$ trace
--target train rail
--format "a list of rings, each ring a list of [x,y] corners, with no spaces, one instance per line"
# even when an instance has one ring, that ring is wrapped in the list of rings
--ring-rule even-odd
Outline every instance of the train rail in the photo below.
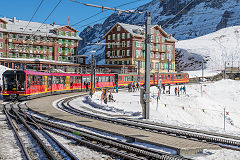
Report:
[[[145,130],[162,134],[167,134],[173,136],[190,139],[203,142],[212,143],[219,145],[220,147],[240,151],[240,137],[210,132],[198,130],[179,127],[163,124],[157,124],[149,122],[143,122],[139,120],[136,120],[128,118],[115,118],[104,116],[97,115],[84,111],[75,108],[70,105],[69,102],[75,98],[80,97],[78,96],[73,96],[75,97],[70,97],[58,102],[57,107],[58,105],[58,108],[70,113],[73,114],[90,118],[105,121],[122,125],[129,126]]]
[[[13,129],[16,136],[21,146],[21,148],[27,160],[35,159],[37,158],[42,159],[47,158],[52,160],[63,159],[68,159],[77,160],[79,159],[75,156],[57,140],[51,135],[43,128],[35,123],[28,124],[30,123],[25,119],[30,117],[23,116],[25,115],[21,113],[19,113],[15,107],[14,109],[12,104],[10,104],[10,108],[7,108],[5,104],[4,107],[4,113],[5,113],[10,124]],[[31,153],[24,143],[19,133],[20,127],[16,127],[22,125],[26,131],[28,136],[31,137],[29,136],[33,137],[29,139],[33,140],[34,139],[42,151],[38,151],[38,154],[35,154]],[[48,145],[47,146],[47,141],[51,141],[48,144],[51,144],[50,146]],[[36,155],[41,155],[41,157],[36,157]],[[45,153],[45,156],[42,155],[42,153]],[[37,150],[39,149],[35,149],[35,153]],[[15,121],[16,123],[13,122]]]
[[[32,117],[29,119],[33,119],[28,123],[32,123],[33,121],[39,125],[43,128],[49,131],[68,138],[72,139],[80,144],[94,149],[98,151],[104,152],[113,156],[114,157],[124,159],[161,159],[166,160],[170,159],[173,160],[184,159],[188,159],[178,155],[172,155],[168,153],[158,151],[135,145],[122,141],[92,133],[90,132],[84,131],[64,125],[57,123],[32,115],[25,113],[27,118],[28,117]]]

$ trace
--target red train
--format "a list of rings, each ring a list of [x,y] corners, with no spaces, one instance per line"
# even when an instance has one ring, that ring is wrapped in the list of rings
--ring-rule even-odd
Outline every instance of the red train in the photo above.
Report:
[[[82,74],[60,73],[48,73],[32,71],[22,70],[6,70],[3,75],[3,97],[4,101],[12,100],[16,99],[17,100],[26,100],[35,97],[54,94],[76,91],[84,91],[90,87],[91,75],[89,74]],[[95,74],[95,89],[102,88],[113,88],[116,82],[118,82],[119,87],[123,87],[128,85],[129,83],[139,81],[142,85],[144,82],[144,75],[133,75],[135,74],[130,75],[112,74]],[[188,83],[189,79],[188,74],[184,73],[161,73],[157,74],[152,74],[150,80],[152,85],[157,85],[159,79],[161,79],[163,84]]]

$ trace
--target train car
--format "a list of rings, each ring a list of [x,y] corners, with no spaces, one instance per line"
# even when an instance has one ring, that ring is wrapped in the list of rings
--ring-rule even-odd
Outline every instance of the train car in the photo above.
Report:
[[[186,73],[155,73],[150,75],[150,85],[158,85],[160,78],[163,85],[164,84],[169,84],[167,85],[176,84],[181,84],[188,83],[189,81],[189,75]],[[135,82],[139,81],[138,82],[142,85],[144,84],[144,75],[128,74],[121,74],[117,75],[117,78],[115,78],[119,85],[119,87],[124,87],[128,86],[128,84]]]
[[[3,98],[5,101],[8,100],[16,99],[21,100],[25,100],[29,98],[30,96],[35,95],[44,94],[49,90],[51,90],[51,86],[47,84],[48,80],[48,76],[50,76],[50,74],[49,73],[37,72],[33,71],[13,70],[8,70],[3,73]]]
[[[4,82],[3,91],[3,97],[4,101],[13,100],[25,100],[40,96],[47,95],[63,93],[75,91],[85,91],[86,89],[90,89],[91,85],[91,74],[82,74],[60,73],[48,73],[32,71],[22,70],[8,70],[3,73],[3,84]],[[113,74],[95,74],[95,88],[113,88],[115,84],[115,79],[114,81],[115,75]]]

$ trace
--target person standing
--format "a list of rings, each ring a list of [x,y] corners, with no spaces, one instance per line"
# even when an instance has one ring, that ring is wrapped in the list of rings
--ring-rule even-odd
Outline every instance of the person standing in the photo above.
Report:
[[[186,89],[185,84],[183,88],[183,93],[186,94]]]
[[[165,85],[161,85],[163,86],[163,94],[165,94]]]
[[[175,96],[177,96],[177,87],[175,87]]]
[[[180,89],[178,85],[178,97],[179,95]]]
[[[136,85],[137,90],[139,91],[139,82],[137,82]]]
[[[118,93],[118,87],[119,89],[118,84],[118,83],[116,83],[116,93]]]
[[[180,90],[181,95],[182,94],[183,88],[181,85]]]

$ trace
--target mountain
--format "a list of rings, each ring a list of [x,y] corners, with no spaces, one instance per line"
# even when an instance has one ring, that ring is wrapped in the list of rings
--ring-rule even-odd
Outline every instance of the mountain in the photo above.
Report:
[[[141,6],[136,9],[138,11],[150,11],[152,19],[152,24],[157,24],[162,25],[163,29],[168,33],[171,33],[176,39],[180,40],[184,40],[193,38],[208,34],[223,28],[240,24],[240,11],[240,0],[193,0],[195,1],[187,0],[166,0],[162,1],[158,0],[153,0],[153,1]],[[97,24],[93,26],[89,26],[80,33],[80,37],[84,40],[79,41],[79,54],[88,54],[90,51],[95,50],[98,63],[104,63],[104,53],[105,45],[88,45],[88,43],[105,42],[103,37],[112,26],[119,22],[138,25],[143,25],[145,20],[145,14],[133,13],[135,14],[119,13],[114,13],[107,18],[102,24]],[[173,19],[166,25],[163,25],[167,22],[186,6],[190,1],[191,3],[183,10],[182,14],[180,14]]]
[[[206,69],[215,71],[224,69],[225,65],[225,61],[227,67],[240,67],[240,44],[239,46],[240,38],[240,26],[235,26],[231,27],[228,27],[206,35],[192,39],[179,41],[176,44],[177,49],[176,50],[176,57],[177,67],[181,70],[197,70],[202,68],[202,62],[204,62],[204,68]]]

